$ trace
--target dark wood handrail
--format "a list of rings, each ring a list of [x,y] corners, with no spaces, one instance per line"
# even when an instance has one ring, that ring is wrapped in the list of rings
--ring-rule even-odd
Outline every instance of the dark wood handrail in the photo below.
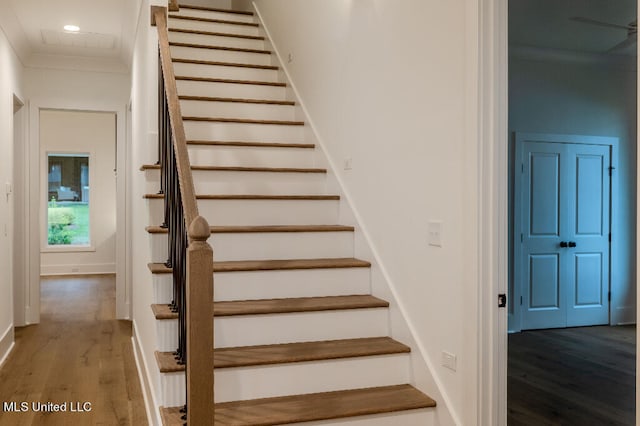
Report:
[[[159,45],[159,96],[159,124],[162,129],[159,133],[159,149],[161,169],[161,190],[165,199],[165,224],[169,230],[169,255],[168,266],[173,267],[174,299],[170,307],[179,313],[179,347],[176,353],[178,361],[186,364],[186,419],[189,426],[214,425],[213,302],[213,250],[207,241],[210,235],[210,227],[206,220],[199,215],[180,104],[169,44],[167,18],[167,8],[151,6],[152,25],[157,26]]]

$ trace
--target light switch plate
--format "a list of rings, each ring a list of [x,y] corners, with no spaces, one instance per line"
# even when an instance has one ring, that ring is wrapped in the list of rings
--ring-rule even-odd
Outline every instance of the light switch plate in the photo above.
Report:
[[[442,365],[447,368],[453,371],[457,371],[457,358],[455,354],[450,353],[446,351],[442,351]]]
[[[429,221],[428,224],[428,231],[427,229],[428,234],[427,239],[430,246],[442,247],[442,231],[443,225],[442,221]]]

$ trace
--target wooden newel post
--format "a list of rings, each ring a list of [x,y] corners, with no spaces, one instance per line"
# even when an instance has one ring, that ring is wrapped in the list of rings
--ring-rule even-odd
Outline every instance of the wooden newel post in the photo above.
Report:
[[[210,228],[206,220],[198,215],[189,226],[188,232],[189,240],[187,259],[186,301],[187,309],[187,363],[186,367],[187,381],[187,421],[189,426],[214,425],[214,375],[213,352],[214,347],[213,338],[213,248],[206,242],[210,235]]]

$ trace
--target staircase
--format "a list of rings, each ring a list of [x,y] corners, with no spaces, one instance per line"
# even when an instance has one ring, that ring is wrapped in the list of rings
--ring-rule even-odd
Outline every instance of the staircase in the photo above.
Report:
[[[169,12],[169,39],[200,214],[211,224],[211,240],[214,251],[214,302],[215,425],[272,425],[300,423],[354,425],[429,425],[435,402],[411,385],[410,348],[389,337],[389,303],[370,294],[370,262],[354,258],[354,227],[338,225],[340,196],[326,193],[327,169],[315,167],[318,155],[313,144],[305,143],[305,126],[288,94],[275,54],[267,49],[257,20],[251,13],[181,5],[178,13]],[[184,424],[179,409],[185,402],[184,366],[177,363],[172,353],[177,346],[177,315],[168,308],[172,295],[172,271],[162,263],[167,259],[167,230],[159,226],[163,221],[163,195],[157,195],[160,178],[159,165],[145,165],[150,217],[149,235],[153,254],[149,269],[153,277],[155,303],[151,308],[157,322],[157,365],[161,379],[161,414],[165,425]]]

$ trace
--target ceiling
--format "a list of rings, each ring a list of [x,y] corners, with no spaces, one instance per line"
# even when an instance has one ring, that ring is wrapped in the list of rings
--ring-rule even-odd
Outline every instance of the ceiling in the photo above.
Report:
[[[600,26],[572,20],[571,17],[582,17],[626,26],[637,18],[636,0],[509,0],[509,46],[522,46],[549,49],[559,49],[585,53],[597,54],[636,55],[636,44],[624,49],[608,52],[613,47],[627,38],[627,30]]]
[[[65,57],[74,68],[80,64],[91,64],[95,67],[112,71],[127,70],[130,59],[132,42],[140,4],[138,0],[0,0],[0,23],[23,63],[28,66],[42,66],[48,58],[56,57],[56,64],[61,64],[60,57]],[[80,27],[79,34],[71,34],[64,31],[63,25],[72,24]]]

